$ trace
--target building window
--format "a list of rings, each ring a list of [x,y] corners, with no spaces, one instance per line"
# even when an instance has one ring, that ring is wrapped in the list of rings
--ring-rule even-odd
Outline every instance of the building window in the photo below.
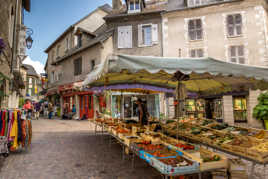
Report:
[[[54,81],[54,72],[55,71],[51,72],[51,78],[50,76],[51,80],[50,78],[52,84]]]
[[[146,25],[142,27],[142,33],[143,45],[152,45],[152,26],[150,25]]]
[[[32,78],[30,76],[29,80],[29,84],[32,84]]]
[[[60,55],[60,45],[58,45],[57,48],[56,54],[58,58]]]
[[[242,34],[242,18],[241,14],[235,14],[233,15],[228,15],[227,18],[227,24],[228,36],[232,37],[234,36],[238,36]]]
[[[51,54],[51,59],[53,63],[55,56],[55,54],[54,49]]]
[[[77,45],[79,48],[82,47],[82,34],[78,34],[77,37]]]
[[[74,60],[74,75],[76,76],[82,74],[82,58],[81,58]]]
[[[244,46],[242,45],[238,45],[240,46],[230,46],[229,49],[230,58],[230,62],[242,64],[245,64],[244,50]]]
[[[190,57],[193,58],[197,58],[204,57],[204,54],[203,49],[191,49],[190,52]]]
[[[158,24],[142,24],[138,25],[138,46],[140,47],[147,46],[151,46],[158,43]]]
[[[118,28],[118,48],[132,48],[132,26],[121,26],[119,27]]]
[[[91,71],[93,71],[95,66],[95,60],[91,60]]]
[[[210,2],[206,0],[188,0],[188,7],[189,7],[199,6],[203,4],[207,4]]]
[[[69,38],[67,36],[66,41],[66,51],[69,50]]]
[[[140,0],[131,0],[133,1],[129,1],[129,6],[127,7],[129,7],[128,11],[129,13],[140,12],[140,8],[141,10],[140,5]]]
[[[233,101],[234,117],[234,121],[237,122],[246,122],[247,120],[247,101],[245,96],[242,96],[238,97],[233,97]]]
[[[195,19],[193,20],[189,20],[188,25],[188,31],[190,40],[202,40],[203,36],[202,21],[201,19]]]

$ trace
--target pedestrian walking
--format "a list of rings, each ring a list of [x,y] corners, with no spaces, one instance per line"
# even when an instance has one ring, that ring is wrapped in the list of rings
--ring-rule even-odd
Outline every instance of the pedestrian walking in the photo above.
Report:
[[[26,112],[26,116],[27,118],[31,118],[32,117],[33,107],[33,106],[30,100],[28,99],[26,99],[25,101],[25,105],[24,103],[23,108]]]
[[[53,113],[53,106],[51,102],[49,102],[48,105],[48,118],[51,119],[52,119]]]
[[[35,112],[35,119],[38,120],[40,116],[41,105],[38,101],[37,104],[36,102],[34,106]]]

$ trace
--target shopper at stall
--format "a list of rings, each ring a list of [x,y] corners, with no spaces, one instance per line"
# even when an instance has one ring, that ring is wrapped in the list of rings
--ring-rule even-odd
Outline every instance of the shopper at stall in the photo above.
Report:
[[[148,112],[146,106],[146,104],[145,106],[141,99],[138,99],[136,102],[137,106],[138,104],[138,109],[139,123],[142,125],[147,125],[148,123]]]

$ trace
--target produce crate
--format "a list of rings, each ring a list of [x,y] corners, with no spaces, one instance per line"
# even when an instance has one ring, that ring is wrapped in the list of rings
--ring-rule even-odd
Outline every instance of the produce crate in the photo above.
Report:
[[[189,159],[187,159],[194,163],[190,166],[186,166],[174,167],[166,164],[162,162],[156,158],[152,157],[151,159],[150,157],[150,165],[157,169],[157,170],[163,174],[168,175],[182,175],[186,174],[199,173],[199,164],[196,162]]]
[[[129,147],[130,147],[131,143],[136,142],[138,142],[142,140],[138,137],[139,138],[130,138],[134,136],[125,136],[124,139],[125,144]]]

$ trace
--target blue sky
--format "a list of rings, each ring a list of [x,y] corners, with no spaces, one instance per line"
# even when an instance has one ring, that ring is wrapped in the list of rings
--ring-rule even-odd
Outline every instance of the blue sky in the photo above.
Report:
[[[44,51],[54,40],[70,26],[85,16],[98,7],[106,3],[111,4],[112,0],[31,0],[31,12],[29,13],[25,12],[24,23],[27,27],[32,28],[34,32],[33,37],[34,41],[31,49],[26,52],[33,61],[39,61],[43,64],[45,64],[47,57],[46,53]]]

